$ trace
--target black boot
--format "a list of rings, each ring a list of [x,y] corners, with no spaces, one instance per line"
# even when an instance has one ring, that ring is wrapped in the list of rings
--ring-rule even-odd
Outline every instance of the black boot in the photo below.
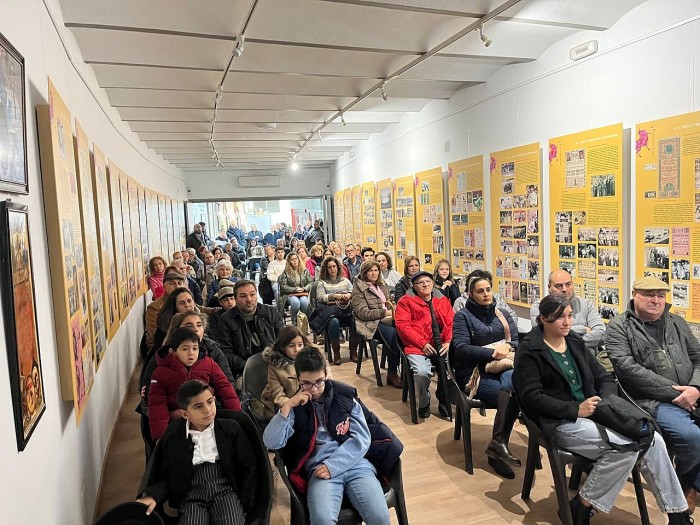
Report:
[[[491,458],[502,461],[510,465],[520,467],[522,462],[510,453],[508,446],[508,441],[510,434],[519,412],[517,401],[508,391],[500,391],[498,397],[497,410],[494,422],[493,433],[491,442],[487,445],[486,454]]]
[[[686,512],[680,512],[678,513],[672,513],[668,514],[668,520],[669,518],[668,525],[690,525],[694,523],[693,518]]]
[[[488,457],[488,463],[494,470],[498,474],[503,477],[507,479],[515,479],[515,474],[512,468],[507,464],[500,460],[494,459],[492,457]]]
[[[336,365],[340,365],[341,363],[340,348],[340,344],[339,340],[331,340],[331,345],[333,356],[333,364]]]
[[[593,513],[592,507],[587,507],[583,505],[578,494],[576,494],[569,502],[569,504],[571,511],[573,525],[590,525],[590,520]],[[558,512],[560,519],[564,521],[561,517],[561,513]]]

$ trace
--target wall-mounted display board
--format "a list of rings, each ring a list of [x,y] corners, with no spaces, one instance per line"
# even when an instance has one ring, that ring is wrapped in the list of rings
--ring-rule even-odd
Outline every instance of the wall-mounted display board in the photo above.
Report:
[[[175,250],[181,250],[185,245],[182,241],[180,233],[180,216],[179,211],[182,204],[179,200],[172,200],[173,226],[173,232],[175,240]],[[218,234],[218,232],[212,232],[215,238]]]
[[[119,181],[120,168],[110,159],[108,174],[112,234],[114,241],[114,260],[116,261],[120,319],[123,322],[126,318],[130,309],[128,289],[128,275],[123,232],[121,227],[122,223],[122,216],[121,195]]]
[[[178,251],[181,248],[179,240],[179,227],[177,221],[177,201],[169,199],[170,208],[171,226],[172,252]],[[208,232],[208,235],[213,238],[216,237],[218,233],[214,232]],[[172,253],[169,255],[172,256]]]
[[[436,263],[441,259],[446,257],[446,235],[444,217],[444,194],[442,169],[439,167],[416,173],[416,196],[417,202],[416,211],[418,255],[423,270],[432,272]]]
[[[99,245],[99,257],[103,288],[102,292],[104,307],[104,317],[107,337],[110,342],[116,333],[120,323],[118,285],[117,280],[117,268],[114,257],[114,245],[112,233],[111,218],[109,198],[109,184],[107,178],[107,172],[104,154],[97,146],[93,144],[93,177],[94,207],[96,212],[97,226],[97,237]],[[98,364],[101,359],[98,354]]]
[[[134,179],[129,177],[128,182],[130,221],[132,246],[135,284],[135,296],[139,297],[144,289],[144,271],[142,255],[142,246],[140,226],[139,204],[138,195],[138,184]]]
[[[344,223],[345,228],[343,236],[343,245],[353,241],[353,219],[352,188],[347,188],[343,191],[344,213],[345,218]]]
[[[131,219],[129,199],[128,175],[124,172],[120,170],[119,175],[119,181],[120,199],[122,214],[122,230],[124,250],[126,260],[128,304],[130,308],[134,303],[136,299],[136,280],[134,272],[134,265],[133,242],[131,232]]]
[[[485,269],[485,231],[483,154],[448,164],[448,186],[451,247],[451,264],[453,273],[467,275],[475,269]]]
[[[552,270],[559,268],[566,270],[572,275],[576,295],[587,299],[596,304],[601,315],[606,320],[618,314],[624,296],[621,258],[624,253],[623,232],[623,201],[622,196],[623,176],[622,123],[551,139],[549,143],[550,253]],[[532,231],[528,220],[527,233]]]
[[[334,214],[334,234],[333,239],[341,241],[345,233],[345,213],[343,197],[343,192],[342,190],[335,193],[333,198]]]
[[[379,251],[386,251],[391,257],[394,264],[394,269],[397,269],[396,256],[394,222],[394,201],[392,191],[392,183],[391,179],[384,179],[377,182],[377,201],[379,204],[378,229],[378,235]]]
[[[48,86],[49,106],[37,106],[42,173],[43,192],[45,207],[47,235],[51,257],[51,273],[55,328],[59,361],[59,370],[62,396],[64,400],[74,400],[76,423],[80,421],[94,381],[95,361],[89,314],[79,199],[79,194],[74,153],[71,114],[50,80]]]
[[[172,202],[171,198],[166,196],[165,199],[165,207],[166,229],[168,240],[168,244],[169,248],[167,254],[168,261],[172,258],[172,254],[177,248],[175,245],[175,237],[173,228]]]
[[[374,182],[367,182],[362,184],[361,190],[362,194],[362,247],[372,247],[376,252],[379,244],[377,237],[377,227],[376,200],[377,202],[376,187]]]
[[[106,326],[104,314],[103,286],[100,268],[97,229],[93,190],[93,180],[90,157],[89,143],[86,135],[76,118],[75,148],[77,163],[77,176],[80,198],[80,213],[82,226],[84,253],[84,261],[87,289],[87,303],[89,318],[91,343],[94,349],[95,360],[95,368],[98,368],[107,348]]]
[[[649,275],[657,276],[671,286],[671,292],[668,300],[673,306],[673,312],[684,317],[691,323],[700,323],[700,111],[638,124],[635,137],[636,155],[636,265],[634,279]]]
[[[362,223],[363,219],[362,200],[362,185],[356,185],[351,188],[352,202],[352,215],[353,219],[352,228],[352,235],[349,241],[358,244],[362,245]]]
[[[489,167],[490,179],[491,211],[492,215],[491,226],[492,251],[494,260],[494,287],[509,303],[527,307],[540,299],[542,288],[542,246],[540,230],[541,210],[539,195],[541,184],[541,163],[539,143],[528,145],[491,153]]]
[[[402,262],[407,255],[417,255],[416,247],[415,204],[415,177],[412,175],[393,180],[393,190],[395,217],[396,247],[396,257],[395,266],[400,273],[403,273],[403,266]]]
[[[160,253],[169,263],[172,252],[170,249],[169,239],[169,235],[167,227],[166,206],[166,200],[165,195],[157,194],[158,206],[158,220],[161,242]]]
[[[148,264],[150,256],[148,218],[146,191],[144,187],[139,184],[137,188],[138,198],[139,220],[142,263],[143,272],[148,273]],[[142,280],[142,288],[141,292],[144,293],[148,290],[147,277]]]

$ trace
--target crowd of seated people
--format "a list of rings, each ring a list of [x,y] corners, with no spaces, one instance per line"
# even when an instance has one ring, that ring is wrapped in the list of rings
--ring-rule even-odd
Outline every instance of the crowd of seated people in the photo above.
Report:
[[[636,280],[628,309],[605,326],[591,300],[575,296],[572,276],[562,269],[549,274],[547,295],[531,307],[532,331],[524,335],[518,328],[518,316],[493,289],[492,275],[481,268],[458,280],[447,259],[436,262],[433,273],[422,271],[419,259],[411,255],[403,260],[403,274],[395,270],[390,254],[335,241],[326,245],[317,228],[273,229],[265,238],[253,225],[247,234],[233,223],[225,233],[235,255],[247,245],[248,257],[238,261],[251,272],[247,280],[215,245],[189,246],[207,240],[201,224],[188,238],[188,248],[166,268],[164,258],[154,257],[149,265],[153,302],[147,307],[145,343],[149,349],[145,375],[149,380],[142,393],[153,439],[173,440],[168,424],[196,444],[188,489],[168,496],[180,506],[179,513],[201,512],[196,501],[213,499],[203,486],[210,482],[231,488],[235,497],[227,499],[236,517],[246,512],[244,473],[199,466],[217,433],[233,434],[212,424],[217,406],[241,411],[242,377],[249,359],[259,353],[267,368],[267,385],[260,395],[263,419],[269,422],[263,438],[269,449],[282,449],[292,479],[306,495],[312,523],[332,523],[345,493],[367,523],[389,523],[377,478],[380,469],[370,459],[377,419],[360,404],[353,388],[331,379],[329,364],[342,366],[341,341],[346,330],[351,362],[357,362],[360,339],[378,341],[387,358],[387,385],[403,388],[399,367],[403,351],[415,384],[418,415],[425,420],[431,416],[431,379],[449,358],[457,388],[495,410],[492,434],[484,449],[491,469],[505,479],[514,479],[522,461],[509,450],[509,438],[521,412],[561,447],[592,462],[592,471],[569,506],[576,525],[590,523],[592,511],[609,512],[635,464],[671,524],[690,523],[700,479],[700,346],[684,319],[669,312],[666,301],[669,285],[651,276]],[[646,410],[658,429],[644,455],[625,447],[632,440],[613,428],[602,438],[595,414],[598,404],[618,391],[617,378],[627,397]],[[437,415],[451,419],[453,403],[447,384],[437,381]],[[329,356],[312,344],[298,317],[307,316],[315,337],[328,339]],[[149,487],[141,500],[149,506],[168,498],[163,486]],[[269,236],[263,259],[249,250]],[[313,429],[314,420],[338,422]],[[201,290],[198,298],[191,290],[189,279]],[[200,379],[197,389],[188,379]]]

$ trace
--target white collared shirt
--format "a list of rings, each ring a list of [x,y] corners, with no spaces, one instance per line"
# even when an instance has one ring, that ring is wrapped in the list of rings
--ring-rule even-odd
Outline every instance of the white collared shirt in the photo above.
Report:
[[[190,422],[186,421],[186,437],[191,437],[194,444],[193,465],[197,465],[206,462],[215,463],[219,458],[218,450],[215,437],[214,428],[214,422],[201,432],[190,428]]]

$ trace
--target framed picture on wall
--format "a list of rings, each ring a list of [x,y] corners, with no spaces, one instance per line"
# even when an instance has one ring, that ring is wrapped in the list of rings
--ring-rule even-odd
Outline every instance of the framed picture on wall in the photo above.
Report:
[[[28,207],[3,200],[0,204],[0,290],[3,312],[14,419],[18,451],[24,450],[46,407],[44,385],[38,339],[31,251],[29,235]]]
[[[0,191],[29,194],[28,184],[26,126],[24,59],[10,43],[0,33]]]

